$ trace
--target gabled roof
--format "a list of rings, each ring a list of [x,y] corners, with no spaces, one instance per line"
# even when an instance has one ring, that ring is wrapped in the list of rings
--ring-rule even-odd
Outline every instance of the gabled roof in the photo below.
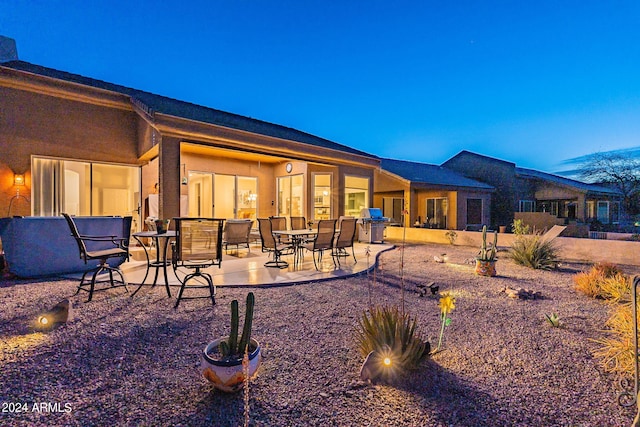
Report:
[[[2,63],[0,67],[5,67],[42,76],[114,92],[128,96],[145,104],[151,111],[173,116],[272,137],[299,142],[319,147],[326,148],[375,159],[377,156],[319,137],[291,128],[243,116],[214,109],[111,83],[29,63],[24,61],[16,60]]]
[[[500,164],[511,167],[516,167],[515,163],[500,159],[476,153],[467,150],[463,150],[448,160],[441,164],[446,167],[446,164],[454,160],[455,159],[467,157],[474,157],[488,162]]]
[[[381,161],[381,168],[386,171],[398,176],[413,183],[420,183],[441,186],[465,188],[487,191],[493,191],[494,187],[484,183],[468,178],[451,170],[441,166],[430,164],[382,158]]]
[[[594,184],[590,184],[556,175],[535,170],[520,167],[516,167],[516,176],[523,178],[543,180],[565,187],[570,187],[586,193],[594,193],[618,196],[622,196],[622,193],[617,189],[610,188]]]

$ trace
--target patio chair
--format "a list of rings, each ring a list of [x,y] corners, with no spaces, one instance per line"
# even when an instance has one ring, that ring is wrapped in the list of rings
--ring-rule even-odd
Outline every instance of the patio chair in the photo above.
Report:
[[[277,216],[273,216],[269,218],[271,221],[272,231],[276,231],[287,230],[287,226],[286,217]],[[287,236],[275,236],[276,240],[280,243],[286,244],[287,245],[291,245],[292,243],[291,239]]]
[[[224,230],[223,243],[226,253],[228,253],[228,245],[236,245],[236,251],[242,246],[247,248],[250,252],[249,238],[251,230],[252,222],[251,220],[229,220],[225,223]]]
[[[339,232],[334,241],[333,256],[337,258],[339,263],[341,257],[347,257],[348,254],[346,249],[350,247],[352,250],[352,254],[355,262],[357,263],[354,250],[354,241],[356,230],[357,218],[345,218],[347,217],[339,219]]]
[[[90,261],[95,260],[99,262],[96,268],[86,271],[83,275],[77,290],[76,295],[82,290],[89,293],[87,302],[91,301],[93,296],[94,291],[122,287],[128,292],[127,283],[122,272],[118,266],[114,267],[110,266],[107,261],[111,258],[124,258],[128,260],[129,254],[128,248],[131,229],[132,216],[123,217],[123,223],[122,236],[99,236],[81,235],[72,217],[66,213],[62,213],[78,246],[80,257],[86,264]],[[103,272],[109,273],[109,281],[97,281],[98,275]],[[96,283],[109,283],[112,286],[98,289],[95,288]],[[92,272],[91,281],[85,282],[86,276]],[[114,272],[120,276],[120,280],[114,279]],[[91,250],[86,247],[88,242]]]
[[[216,289],[211,275],[201,270],[216,265],[220,268],[222,259],[222,243],[223,219],[205,218],[174,218],[176,235],[175,241],[172,245],[172,265],[175,273],[181,283],[179,293],[174,308],[177,308],[181,300],[187,299],[210,298],[214,306]],[[209,289],[209,295],[201,295],[184,297],[183,293],[187,287],[191,289]],[[196,270],[186,275],[182,280],[177,271],[181,268]],[[194,284],[190,284],[193,280]]]
[[[332,252],[335,233],[336,219],[331,219],[329,220],[322,220],[318,221],[318,232],[315,239],[303,245],[307,250],[311,251],[316,270],[318,270],[318,264],[316,260],[316,254],[318,254],[318,262],[321,262],[323,254],[327,250]],[[332,259],[334,263],[334,268],[336,267],[335,260],[332,255]]]
[[[305,229],[307,226],[306,220],[304,216],[292,216],[291,218],[290,216],[291,229],[294,230],[298,230]]]
[[[267,267],[288,268],[288,262],[281,260],[281,256],[286,252],[292,250],[290,245],[280,243],[274,238],[273,233],[272,220],[268,218],[258,218],[259,230],[262,242],[262,252],[271,252],[273,255],[273,260],[263,264]]]

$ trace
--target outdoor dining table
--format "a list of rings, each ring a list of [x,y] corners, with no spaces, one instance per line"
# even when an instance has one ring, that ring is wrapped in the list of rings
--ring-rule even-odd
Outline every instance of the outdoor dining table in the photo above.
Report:
[[[274,230],[272,233],[277,236],[286,236],[290,237],[293,249],[294,259],[294,267],[298,267],[304,259],[304,244],[307,239],[304,238],[317,235],[318,231],[315,229],[298,229],[296,230]]]
[[[159,269],[162,269],[164,276],[165,286],[168,296],[171,297],[167,268],[167,265],[171,263],[167,258],[167,250],[170,239],[176,237],[176,231],[167,231],[163,233],[159,233],[156,231],[144,231],[142,232],[133,233],[132,235],[140,244],[143,247],[147,261],[147,268],[144,278],[137,289],[133,292],[132,297],[144,286],[147,285],[145,282],[148,276],[150,268],[155,268],[155,275],[151,287],[155,287],[158,280]],[[152,261],[150,258],[147,248],[140,239],[143,238],[150,238],[154,241],[156,249],[156,259]]]

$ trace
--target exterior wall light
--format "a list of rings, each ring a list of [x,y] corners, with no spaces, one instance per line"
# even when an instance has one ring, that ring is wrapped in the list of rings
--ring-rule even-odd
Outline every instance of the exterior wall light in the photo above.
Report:
[[[14,185],[17,186],[24,186],[25,184],[25,179],[24,174],[20,174],[14,173]]]

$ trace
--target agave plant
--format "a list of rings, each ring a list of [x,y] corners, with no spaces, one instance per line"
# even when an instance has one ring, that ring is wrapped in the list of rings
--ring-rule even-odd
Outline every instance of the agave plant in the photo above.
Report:
[[[408,314],[402,314],[397,307],[378,306],[363,312],[355,332],[355,337],[361,354],[366,357],[373,352],[390,361],[395,369],[402,371],[417,368],[420,362],[430,352],[430,344],[422,338],[417,330],[417,322],[415,318],[411,318]]]
[[[509,252],[509,257],[517,264],[536,269],[540,269],[549,270],[557,267],[558,261],[557,249],[551,240],[542,240],[538,234],[527,236],[519,236],[512,245]]]

